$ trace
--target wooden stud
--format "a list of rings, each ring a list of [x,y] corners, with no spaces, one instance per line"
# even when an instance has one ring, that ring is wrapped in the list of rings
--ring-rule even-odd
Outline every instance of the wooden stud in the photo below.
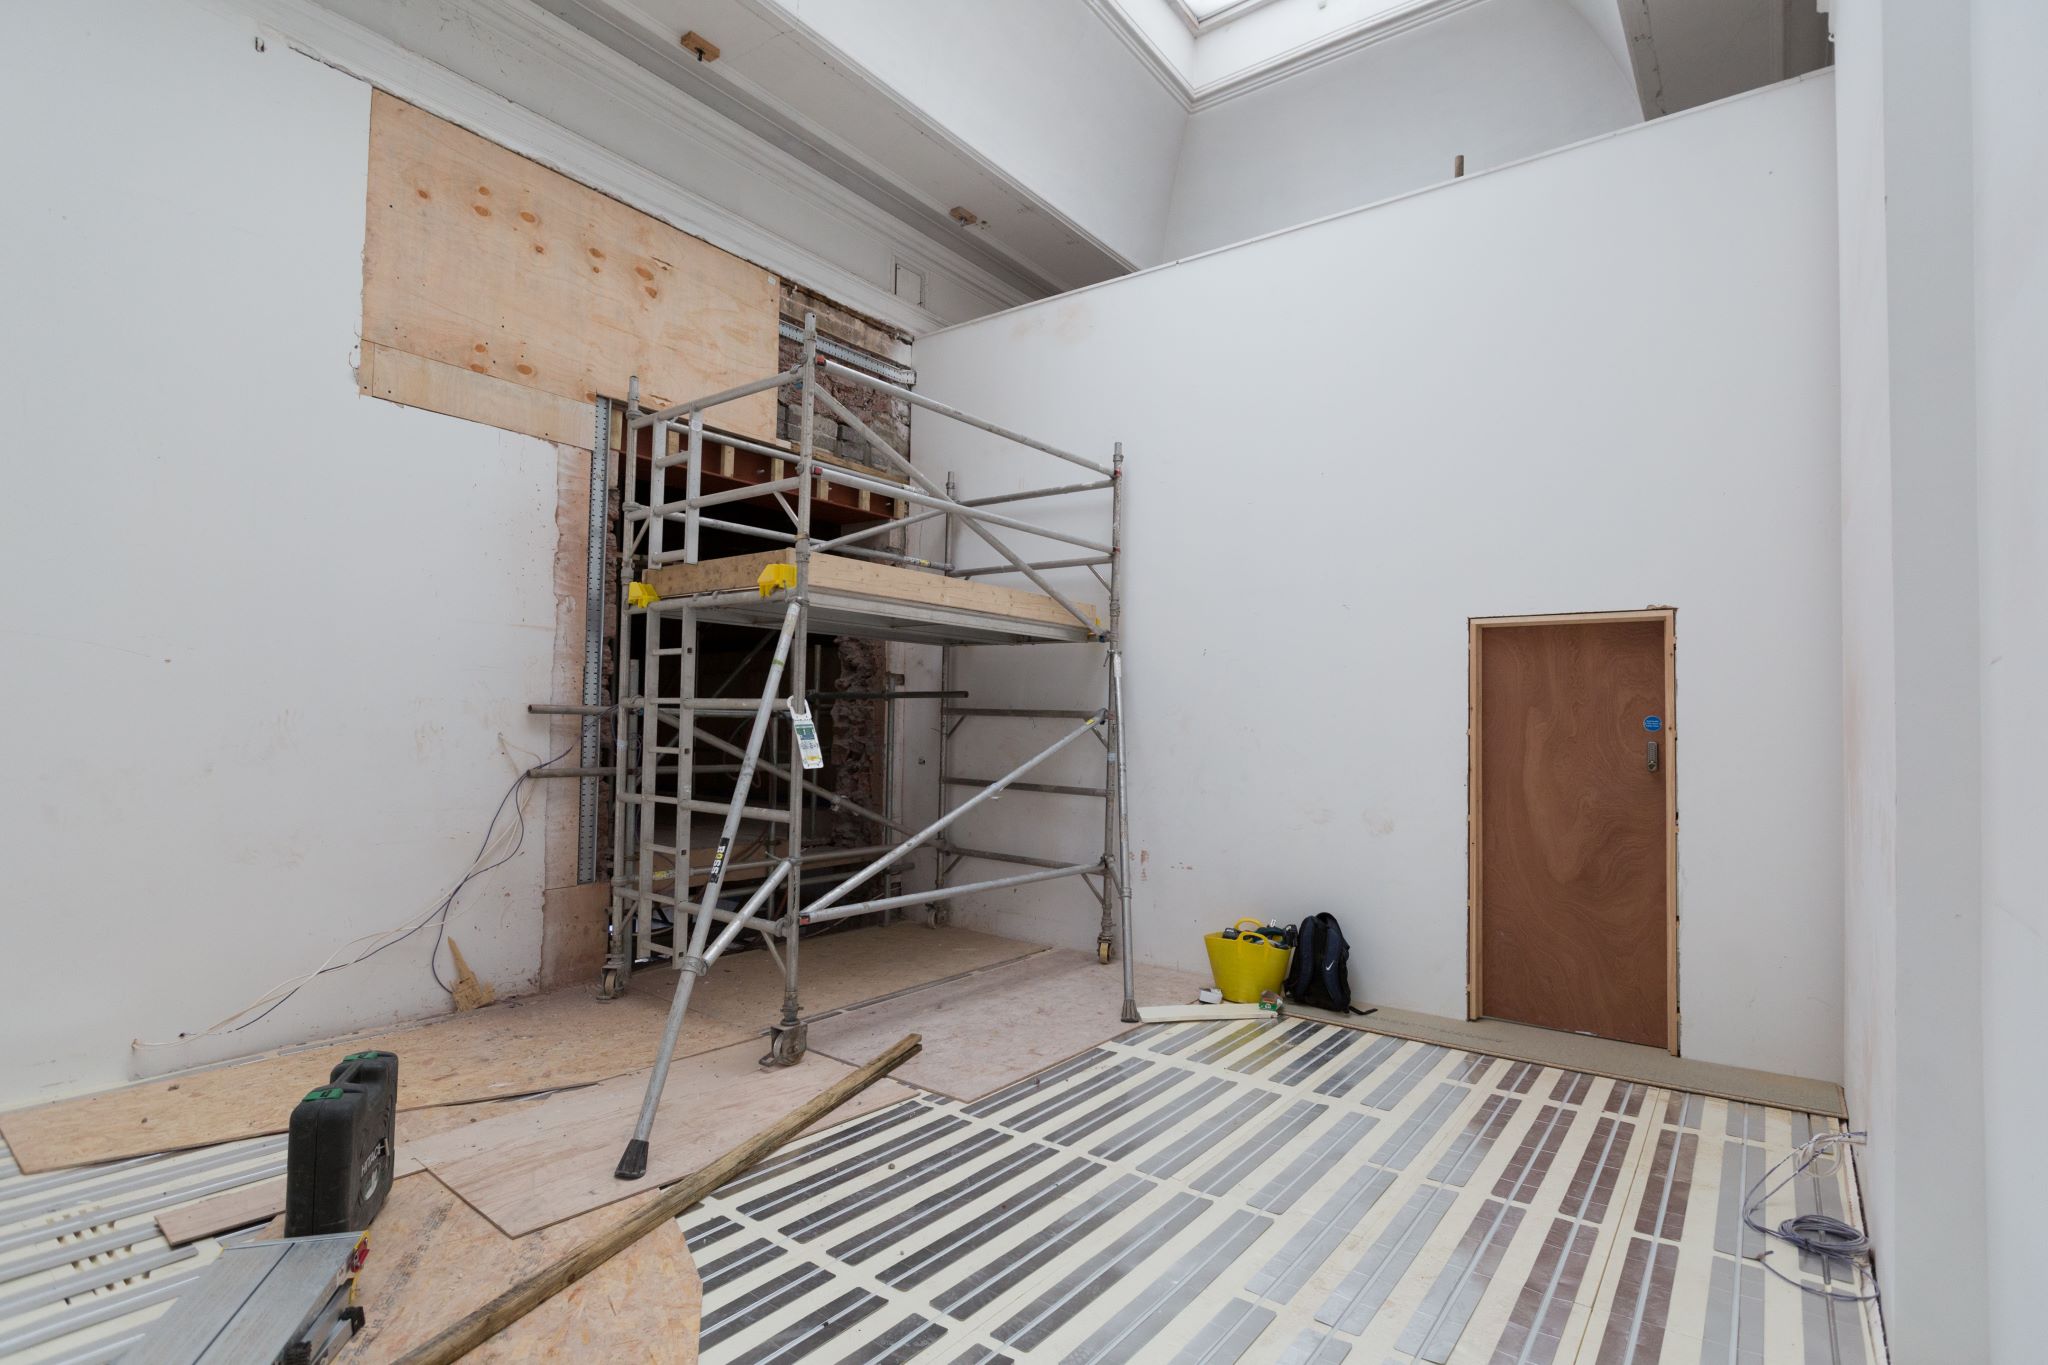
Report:
[[[826,1089],[763,1132],[728,1151],[717,1160],[670,1186],[629,1218],[528,1279],[513,1286],[399,1359],[399,1365],[451,1365],[651,1232],[669,1222],[732,1179],[740,1175],[817,1120],[921,1050],[921,1036],[912,1033],[899,1041],[870,1063]]]
[[[694,31],[688,31],[683,34],[679,41],[681,46],[695,55],[699,61],[716,61],[721,54],[720,48]]]

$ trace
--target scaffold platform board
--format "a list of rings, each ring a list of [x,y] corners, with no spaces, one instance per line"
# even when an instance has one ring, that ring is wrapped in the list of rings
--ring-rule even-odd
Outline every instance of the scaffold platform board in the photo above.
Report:
[[[809,620],[812,631],[926,644],[999,644],[1088,641],[1101,627],[1098,609],[1088,602],[1074,604],[1096,624],[1090,629],[1049,596],[1036,592],[826,554],[813,554],[810,560]],[[765,566],[795,562],[792,550],[667,565],[649,572],[645,581],[664,599],[691,599],[700,620],[775,628],[784,614],[783,600],[760,596],[755,586]]]

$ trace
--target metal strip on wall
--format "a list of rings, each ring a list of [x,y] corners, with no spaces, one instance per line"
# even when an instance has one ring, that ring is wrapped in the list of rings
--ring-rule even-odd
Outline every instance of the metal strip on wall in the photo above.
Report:
[[[585,707],[602,706],[602,677],[611,413],[611,401],[600,396],[593,405],[593,437],[590,462],[582,702]],[[599,778],[586,777],[579,780],[578,881],[586,884],[597,880]],[[600,716],[588,713],[581,718],[580,765],[587,770],[598,766],[600,755]]]

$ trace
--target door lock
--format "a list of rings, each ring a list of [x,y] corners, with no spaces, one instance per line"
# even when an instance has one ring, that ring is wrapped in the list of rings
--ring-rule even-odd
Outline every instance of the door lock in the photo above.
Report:
[[[1658,771],[1660,762],[1659,743],[1656,739],[1651,739],[1646,742],[1646,767],[1648,771],[1654,773]]]

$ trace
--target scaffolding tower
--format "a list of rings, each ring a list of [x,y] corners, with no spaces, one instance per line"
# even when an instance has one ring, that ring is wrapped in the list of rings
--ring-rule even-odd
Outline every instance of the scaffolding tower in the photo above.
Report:
[[[806,316],[794,368],[706,397],[643,412],[635,377],[625,406],[615,706],[571,709],[613,716],[613,873],[604,992],[625,991],[637,963],[671,959],[680,975],[638,1123],[616,1170],[622,1180],[643,1176],[653,1120],[695,983],[743,931],[754,931],[780,966],[785,990],[765,1064],[796,1065],[807,1048],[799,991],[799,940],[804,927],[866,914],[940,903],[960,896],[1064,878],[1084,878],[1100,900],[1099,958],[1123,963],[1123,1020],[1135,1023],[1121,718],[1120,579],[1122,445],[1103,464],[1007,429],[840,362],[823,352],[813,316]],[[917,830],[829,791],[806,777],[817,762],[808,644],[812,631],[941,647],[938,818]],[[838,399],[823,382],[827,374],[1090,471],[1092,480],[963,500],[927,475]],[[956,649],[965,646],[1088,642],[1105,646],[1100,704],[1033,707],[955,705]],[[1104,809],[1102,854],[1087,863],[954,844],[944,836],[959,819],[1010,789],[1101,799]],[[705,494],[706,414],[728,403],[795,384],[800,403],[794,452],[719,431],[711,440],[770,459],[769,480]],[[936,593],[875,596],[816,580],[825,554],[885,566],[880,573],[963,578],[1018,573],[1060,610],[1022,617],[964,607]],[[646,581],[667,565],[697,565],[706,528],[787,546],[787,562],[767,565],[754,585],[662,594]],[[959,726],[1019,720],[1075,721],[1054,741],[999,778],[956,773],[948,749]],[[699,675],[698,630],[710,622],[758,628],[774,649],[760,696],[736,699]],[[859,867],[818,891],[805,879],[807,796],[870,821],[893,841],[855,850],[829,849],[838,860],[859,854]],[[894,517],[822,540],[813,537],[813,499],[834,484],[894,499]],[[1108,520],[1100,538],[1019,519],[995,507],[1107,492]],[[816,458],[812,434],[822,406],[908,483],[899,484]],[[1021,782],[1044,762],[1090,736],[1105,748],[1102,788]],[[926,845],[936,849],[937,886],[895,895],[871,884]],[[791,729],[780,801],[752,798],[765,744],[783,716]],[[874,547],[877,538],[938,518],[943,525],[943,563]],[[696,795],[700,745],[738,762],[732,795],[721,802]],[[1109,597],[1101,619],[1053,586],[1045,573],[1082,567],[1095,576]],[[708,516],[723,504],[768,497],[789,517],[787,531]],[[698,816],[721,822],[700,894],[693,897],[692,827]],[[1032,562],[1009,547],[1005,531],[1075,545],[1080,555]],[[954,569],[955,545],[964,530],[1002,561],[984,568]],[[1026,870],[977,882],[949,880],[967,859],[1013,864]],[[708,716],[747,720],[743,746],[710,734],[697,723]],[[636,502],[634,470],[640,432],[650,431],[648,497]],[[734,857],[743,820],[766,826],[761,855]],[[671,470],[681,472],[682,496],[671,499]],[[666,945],[654,930],[663,915],[671,927]],[[949,806],[953,789],[973,793]]]

